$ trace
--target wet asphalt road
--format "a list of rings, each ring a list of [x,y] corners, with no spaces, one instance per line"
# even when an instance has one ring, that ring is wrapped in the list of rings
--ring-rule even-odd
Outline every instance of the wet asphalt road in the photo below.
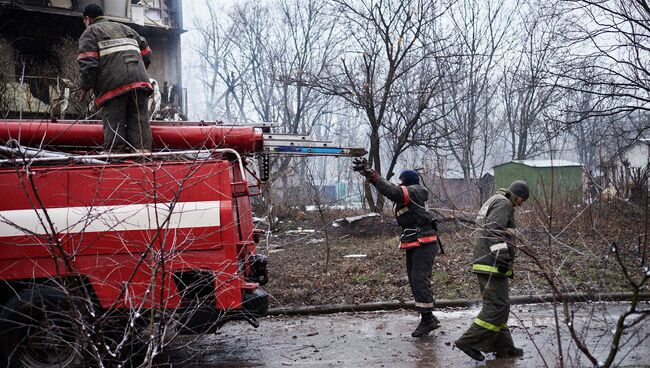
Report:
[[[515,343],[526,351],[523,358],[497,359],[489,356],[485,362],[476,362],[459,351],[452,349],[452,342],[461,335],[478,312],[478,308],[436,311],[436,315],[441,321],[442,327],[425,338],[411,338],[410,333],[418,323],[418,315],[411,311],[371,312],[292,317],[276,317],[263,319],[259,328],[255,329],[245,322],[238,322],[226,325],[218,334],[182,337],[175,344],[175,349],[167,350],[161,360],[180,368],[207,367],[233,368],[238,367],[388,367],[404,368],[484,366],[489,367],[558,367],[557,339],[551,304],[513,306],[509,322]],[[588,331],[588,344],[600,359],[604,360],[617,316],[627,308],[624,304],[593,303],[582,305],[576,316],[575,324],[582,331]],[[625,344],[618,355],[616,366],[650,366],[650,321],[647,320],[622,337]],[[566,366],[592,366],[570,342],[568,332],[563,330],[562,342]],[[645,303],[642,308],[649,309],[650,305]]]

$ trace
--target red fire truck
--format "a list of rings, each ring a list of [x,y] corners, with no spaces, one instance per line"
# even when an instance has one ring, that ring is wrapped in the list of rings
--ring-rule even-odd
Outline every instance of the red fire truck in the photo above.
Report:
[[[201,333],[213,331],[229,320],[244,319],[257,326],[256,317],[266,314],[269,295],[259,287],[267,282],[266,257],[255,252],[260,232],[253,224],[251,197],[258,194],[264,173],[255,168],[255,162],[274,154],[347,156],[363,154],[363,150],[332,147],[327,142],[313,141],[301,136],[271,134],[266,126],[239,126],[214,123],[152,123],[155,152],[148,154],[105,154],[98,151],[103,141],[102,126],[96,122],[50,121],[0,121],[0,276],[0,366],[33,367],[68,367],[88,359],[99,361],[124,353],[128,337],[149,336],[145,350],[150,356],[156,355],[154,337],[147,329],[175,327],[177,333]],[[116,325],[115,320],[129,322]]]

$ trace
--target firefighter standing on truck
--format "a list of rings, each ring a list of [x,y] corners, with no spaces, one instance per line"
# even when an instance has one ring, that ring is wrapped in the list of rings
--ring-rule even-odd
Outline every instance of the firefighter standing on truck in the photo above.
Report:
[[[84,8],[83,17],[86,28],[79,40],[79,55],[81,100],[83,100],[91,88],[95,95],[95,105],[101,109],[101,115],[104,127],[104,144],[106,152],[125,152],[131,150],[144,153],[151,151],[152,137],[147,107],[147,100],[153,89],[146,69],[151,61],[151,51],[145,39],[130,27],[119,23],[110,21],[104,17],[102,8],[92,3]]]
[[[514,346],[511,334],[507,324],[510,310],[509,289],[509,280],[513,275],[512,269],[516,253],[515,240],[515,208],[522,205],[529,196],[529,189],[525,181],[514,181],[507,190],[503,188],[485,202],[481,208],[477,217],[477,222],[480,227],[480,234],[476,242],[473,257],[472,272],[477,275],[479,286],[482,296],[482,309],[468,330],[454,343],[459,349],[472,358],[479,361],[484,360],[484,355],[480,352],[495,353],[497,358],[506,357],[523,356],[523,350]]]
[[[402,228],[399,247],[405,250],[408,280],[415,300],[416,309],[421,315],[421,321],[410,336],[417,337],[422,337],[440,326],[440,321],[432,314],[434,303],[431,282],[432,267],[439,248],[433,216],[426,211],[425,204],[428,198],[428,190],[420,184],[418,173],[412,170],[403,171],[400,175],[401,185],[397,186],[385,180],[375,171],[368,166],[367,160],[363,158],[354,160],[354,170],[365,176],[372,185],[382,194],[395,203],[395,215],[398,223]]]

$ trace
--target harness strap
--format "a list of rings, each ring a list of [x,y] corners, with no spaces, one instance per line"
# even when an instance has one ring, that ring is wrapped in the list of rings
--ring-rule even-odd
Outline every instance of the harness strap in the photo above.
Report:
[[[400,186],[400,189],[401,187],[403,193],[404,201],[403,205],[406,206],[407,206],[410,200],[409,194],[408,192],[408,188],[405,186]]]

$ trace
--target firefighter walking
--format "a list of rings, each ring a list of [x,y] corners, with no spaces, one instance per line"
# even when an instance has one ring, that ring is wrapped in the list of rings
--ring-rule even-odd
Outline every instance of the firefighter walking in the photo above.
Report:
[[[500,189],[482,205],[477,218],[477,222],[480,227],[480,232],[475,244],[473,256],[472,272],[476,274],[483,302],[482,309],[469,328],[454,344],[458,348],[473,359],[480,361],[485,360],[482,352],[489,353],[496,353],[497,358],[523,355],[523,350],[514,346],[510,331],[507,324],[510,309],[509,290],[509,279],[513,277],[513,264],[516,254],[514,230],[516,226],[515,219],[515,208],[522,205],[529,196],[529,189],[525,181],[515,181],[506,189]]]
[[[409,283],[415,302],[416,309],[421,315],[421,320],[410,336],[417,337],[422,337],[440,326],[440,322],[433,314],[434,301],[431,284],[432,267],[439,249],[438,240],[432,215],[426,211],[425,204],[428,198],[428,190],[420,184],[418,173],[412,170],[403,171],[400,175],[401,185],[397,186],[384,179],[375,171],[369,167],[366,159],[355,159],[353,169],[362,175],[382,194],[395,203],[395,215],[398,223],[402,228],[399,248],[405,250],[407,272]]]
[[[77,59],[80,67],[80,87],[82,101],[92,88],[95,95],[95,105],[101,109],[101,115],[104,127],[104,147],[107,152],[125,152],[131,150],[137,152],[150,152],[152,145],[152,137],[147,106],[147,100],[153,89],[146,69],[151,61],[151,51],[146,40],[130,27],[119,23],[110,21],[104,17],[102,8],[92,3],[84,9],[83,17],[86,28],[79,40],[79,54]]]

